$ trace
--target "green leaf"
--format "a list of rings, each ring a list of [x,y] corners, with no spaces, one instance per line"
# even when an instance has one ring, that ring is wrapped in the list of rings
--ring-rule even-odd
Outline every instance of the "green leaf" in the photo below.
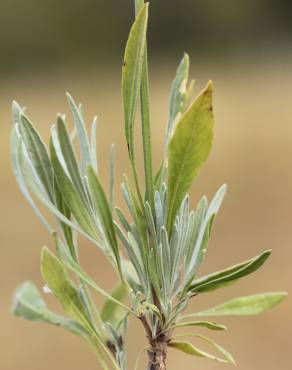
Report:
[[[271,254],[271,250],[268,250],[257,256],[249,260],[228,268],[211,274],[198,279],[194,280],[189,289],[192,293],[197,292],[207,292],[212,291],[225,286],[232,282],[237,280],[250,274],[257,270],[264,264]]]
[[[203,163],[207,158],[210,152],[212,144],[213,132],[212,92],[213,90],[212,83],[208,83],[207,87],[205,88],[181,118],[177,125],[173,136],[168,146],[168,183],[169,205],[167,223],[168,232],[170,232],[177,212],[184,197]]]
[[[49,288],[50,288],[61,304],[65,312],[73,319],[83,326],[90,334],[89,341],[93,344],[96,351],[98,352],[99,359],[103,364],[104,359],[100,357],[104,352],[111,361],[115,369],[118,370],[119,368],[109,350],[104,343],[104,339],[99,332],[95,329],[88,316],[87,310],[84,306],[77,289],[73,285],[68,278],[63,263],[46,248],[44,248],[42,252],[41,267],[43,278],[47,283]],[[86,283],[88,282],[84,279],[83,279]],[[106,368],[105,364],[103,367]]]
[[[58,115],[57,122],[57,130],[58,140],[60,144],[61,151],[69,174],[73,184],[78,191],[81,196],[85,201],[86,197],[79,169],[74,150],[72,146],[70,138],[64,121],[60,115]]]
[[[179,335],[178,335],[173,338],[175,339],[181,337],[190,336],[188,337],[193,337],[201,339],[209,344],[215,348],[219,353],[223,355],[223,358],[224,362],[228,362],[234,364],[232,365],[236,365],[236,363],[232,355],[221,346],[219,345],[215,342],[203,335],[195,333],[187,333]],[[213,356],[210,358],[213,359]]]
[[[22,139],[18,135],[17,130],[17,126],[15,126],[12,131],[11,138],[11,153],[12,165],[13,171],[17,181],[20,190],[42,223],[47,229],[51,234],[53,230],[52,228],[36,205],[31,195],[21,169],[20,161],[19,160],[22,142]]]
[[[55,256],[45,247],[42,252],[41,267],[43,277],[47,284],[50,289],[53,293],[58,299],[62,306],[64,310],[69,316],[87,329],[87,330],[92,331],[92,326],[88,318],[77,290],[69,280],[66,273],[64,266],[59,259]]]
[[[152,160],[151,137],[150,117],[149,96],[149,84],[148,67],[147,44],[147,40],[145,40],[145,44],[143,54],[143,60],[141,76],[140,97],[141,118],[142,128],[143,151],[144,159],[145,196],[145,200],[149,202],[153,211],[154,211],[154,188],[153,183]],[[136,17],[142,9],[144,4],[144,0],[135,0],[135,11]]]
[[[106,196],[100,182],[91,166],[88,166],[87,171],[89,186],[92,197],[95,207],[99,214],[106,237],[114,255],[117,265],[119,271],[122,277],[120,257],[119,250],[116,237],[112,215],[107,201]]]
[[[144,0],[135,0],[135,11],[136,15],[140,12],[144,4]]]
[[[199,349],[189,342],[183,341],[172,341],[167,345],[180,351],[193,356],[202,357],[217,361],[223,363],[227,363],[231,361],[217,357]]]
[[[121,321],[125,316],[125,310],[119,305],[111,300],[108,299],[104,304],[101,311],[101,319],[105,322],[109,322],[113,328],[117,328]],[[128,289],[125,284],[119,283],[114,289],[111,294],[111,296],[115,299],[120,302],[124,302],[123,301],[128,291]]]
[[[76,334],[83,336],[87,333],[83,327],[75,321],[61,316],[50,311],[47,307],[40,294],[35,286],[32,282],[27,281],[22,284],[16,291],[13,302],[12,311],[15,316],[31,321],[49,323],[54,325],[59,326]]]
[[[193,322],[188,322],[178,323],[174,326],[175,328],[179,327],[198,326],[207,328],[211,330],[219,330],[217,331],[223,330],[227,330],[227,327],[224,325],[218,324],[213,322],[205,321],[191,321]]]
[[[77,251],[75,243],[74,244],[73,232],[72,228],[65,223],[61,221],[60,220],[61,227],[71,254],[74,259],[77,260]],[[69,220],[71,219],[71,213],[63,198],[61,190],[60,190],[57,182],[55,178],[54,185],[56,201],[56,205],[59,211]]]
[[[90,215],[86,205],[84,203],[79,193],[74,186],[68,177],[63,168],[61,164],[57,155],[55,147],[53,142],[51,139],[51,146],[50,144],[51,154],[51,158],[54,171],[59,188],[62,189],[62,195],[68,207],[74,216],[78,223],[86,233],[90,235],[93,239],[97,239],[97,237],[94,226],[92,224],[92,215]]]
[[[27,151],[29,157],[37,174],[37,175],[45,189],[51,200],[55,199],[54,198],[53,185],[53,173],[51,164],[46,147],[39,135],[27,117],[23,113],[20,116],[21,121],[19,126],[21,135]]]
[[[134,161],[134,138],[133,129],[135,118],[135,116],[141,83],[141,77],[143,61],[143,55],[145,48],[146,34],[148,14],[148,6],[146,3],[139,13],[131,29],[125,51],[122,75],[122,88],[124,111],[126,140],[127,142],[130,159]]]
[[[225,303],[209,309],[190,315],[183,316],[185,317],[198,316],[224,316],[229,315],[248,316],[260,314],[282,302],[287,295],[287,293],[283,292],[275,292],[273,293],[266,293],[243,297],[236,298],[229,301]]]
[[[187,261],[186,277],[184,278],[189,282],[187,285],[191,283],[197,270],[203,259],[206,253],[207,248],[211,230],[214,219],[218,212],[224,198],[227,189],[226,185],[222,185],[216,193],[210,204],[202,222],[199,228],[199,232],[196,238],[192,253]],[[202,202],[206,204],[206,199]]]
[[[69,93],[67,93],[67,99],[72,113],[77,134],[80,146],[82,165],[83,170],[85,170],[86,166],[90,164],[91,162],[91,154],[88,136],[81,112],[81,111],[77,106],[73,99]]]

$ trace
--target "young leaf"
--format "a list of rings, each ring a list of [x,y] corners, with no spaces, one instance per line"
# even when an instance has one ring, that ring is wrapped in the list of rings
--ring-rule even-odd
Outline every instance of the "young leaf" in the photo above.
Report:
[[[73,117],[80,145],[82,164],[82,169],[84,170],[91,162],[91,155],[89,141],[85,125],[82,116],[80,109],[77,106],[73,99],[69,93],[67,93],[67,98]]]
[[[54,313],[48,309],[40,294],[35,286],[32,282],[27,281],[27,282],[22,283],[20,287],[16,290],[13,302],[12,311],[15,316],[20,317],[24,319],[33,321],[38,322],[42,322],[49,323],[54,325],[59,326],[76,334],[83,336],[87,333],[85,329],[79,324],[76,321],[66,318]]]
[[[183,341],[171,341],[168,345],[168,346],[176,349],[187,354],[199,357],[202,357],[217,361],[223,363],[227,363],[231,361],[217,357],[199,349],[189,342]]]
[[[276,292],[274,293],[266,293],[243,297],[233,299],[225,303],[209,309],[190,315],[185,315],[184,318],[194,316],[224,316],[231,315],[244,316],[248,316],[260,314],[282,302],[287,295],[287,293],[283,292]]]
[[[81,227],[83,228],[85,232],[95,239],[97,238],[96,232],[92,223],[92,217],[89,213],[87,207],[84,203],[83,199],[70,180],[64,170],[58,158],[54,144],[52,140],[51,141],[50,147],[51,151],[51,158],[54,171],[59,188],[62,189],[62,195],[68,207]]]
[[[51,226],[47,221],[39,209],[36,205],[31,195],[27,185],[23,174],[21,168],[19,161],[21,145],[22,145],[22,139],[18,136],[17,131],[17,127],[15,126],[12,131],[11,138],[11,151],[12,165],[13,171],[17,181],[20,190],[42,223],[46,227],[50,234],[53,232],[53,228]]]
[[[187,84],[189,73],[189,56],[185,53],[177,69],[175,77],[172,84],[171,89],[169,107],[168,125],[166,134],[165,147],[166,149],[172,134],[175,120],[178,116],[180,114],[184,112],[186,102]]]
[[[180,206],[181,202],[202,165],[207,158],[210,152],[212,143],[213,135],[212,89],[212,83],[209,83],[181,118],[177,125],[173,136],[168,146],[168,187],[169,203],[167,223],[167,231],[171,231],[175,216]]]
[[[190,322],[186,322],[180,323],[175,324],[175,328],[179,327],[198,326],[207,328],[211,330],[216,330],[218,331],[223,330],[227,330],[227,327],[224,325],[218,324],[213,322],[205,321],[194,321]]]
[[[71,213],[63,198],[62,194],[60,190],[57,182],[55,178],[54,181],[54,187],[55,191],[56,205],[59,211],[69,220],[71,219]],[[65,223],[61,221],[60,220],[61,227],[63,231],[65,238],[71,254],[74,259],[77,260],[77,249],[75,243],[74,244],[73,231],[71,227],[70,227]]]
[[[260,255],[249,260],[224,270],[219,271],[195,280],[194,280],[189,289],[190,292],[207,292],[212,291],[225,286],[230,283],[248,275],[254,272],[260,268],[264,264],[271,254],[271,250],[269,250],[264,252]]]
[[[54,198],[53,187],[53,173],[51,163],[45,145],[37,132],[27,117],[23,113],[19,116],[21,121],[19,126],[20,130],[21,136],[26,147],[29,157],[40,180],[51,200],[55,199]]]
[[[133,137],[134,139],[133,129],[140,87],[141,85],[141,78],[143,59],[143,54],[145,49],[146,33],[148,14],[148,6],[146,3],[137,16],[135,21],[131,29],[125,52],[122,76],[122,89],[124,110],[125,126],[125,131],[129,154],[131,160],[134,161],[134,144]]]
[[[82,181],[75,153],[73,148],[71,142],[65,123],[62,117],[58,114],[57,121],[57,133],[62,153],[64,159],[72,182],[78,191],[81,196],[86,199]]]
[[[96,208],[100,216],[104,231],[113,253],[114,254],[118,269],[122,277],[120,257],[119,250],[117,242],[112,216],[105,194],[100,182],[91,166],[88,166],[87,173],[90,191]]]
[[[121,321],[125,316],[125,310],[122,308],[116,303],[111,300],[108,299],[104,304],[101,311],[101,319],[105,322],[106,322],[110,323],[113,328],[117,328]],[[123,301],[128,291],[128,288],[124,285],[126,284],[119,283],[114,289],[111,294],[111,298],[112,297],[118,301],[121,302]]]

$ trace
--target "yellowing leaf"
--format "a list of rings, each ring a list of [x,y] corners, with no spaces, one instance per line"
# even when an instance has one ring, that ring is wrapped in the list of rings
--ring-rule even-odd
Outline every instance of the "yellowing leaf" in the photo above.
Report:
[[[181,203],[193,180],[202,165],[207,158],[210,152],[212,144],[213,134],[212,87],[212,83],[209,83],[205,89],[201,93],[182,117],[178,123],[172,138],[169,143],[168,148],[168,180],[169,202],[167,225],[168,231],[170,232],[177,212]]]

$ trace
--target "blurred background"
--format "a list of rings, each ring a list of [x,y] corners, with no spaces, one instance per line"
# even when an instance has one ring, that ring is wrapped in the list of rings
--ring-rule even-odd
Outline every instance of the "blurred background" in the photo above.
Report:
[[[149,33],[151,101],[154,159],[156,169],[160,161],[170,85],[177,65],[184,51],[188,51],[192,61],[191,75],[197,79],[197,92],[211,78],[215,84],[215,141],[211,156],[191,190],[193,206],[204,193],[210,198],[222,183],[228,183],[229,192],[216,222],[205,265],[201,269],[200,274],[223,268],[255,255],[266,249],[273,248],[273,256],[261,271],[229,288],[202,297],[191,305],[193,309],[207,308],[236,296],[276,290],[290,291],[292,272],[292,218],[291,214],[292,196],[292,48],[292,2],[287,0],[151,0]],[[12,174],[9,156],[9,138],[11,126],[10,106],[13,99],[28,107],[28,114],[46,139],[57,112],[68,112],[64,92],[68,91],[83,104],[88,123],[96,112],[99,118],[98,140],[101,171],[105,185],[108,180],[106,155],[109,144],[114,141],[117,145],[117,204],[123,206],[119,185],[123,171],[130,174],[123,134],[122,111],[120,91],[121,68],[124,47],[133,17],[133,0],[50,0],[0,0],[0,149],[1,155],[0,276],[0,370],[65,370],[98,369],[94,355],[80,339],[57,328],[42,324],[25,322],[11,316],[9,309],[14,288],[24,280],[32,280],[41,288],[43,284],[39,270],[40,249],[43,245],[52,246],[52,241],[19,192]],[[223,319],[230,329],[227,333],[211,335],[235,355],[240,370],[289,370],[292,333],[292,302],[289,296],[282,305],[259,317]],[[80,238],[83,263],[90,275],[98,280],[101,286],[110,289],[115,282],[110,268],[103,257],[91,244]],[[186,356],[170,351],[168,369],[223,369],[223,365]],[[132,320],[128,345],[130,355],[129,364],[132,369],[135,355],[145,344],[142,332],[136,322]],[[48,305],[56,310],[61,310],[53,298],[47,296]]]

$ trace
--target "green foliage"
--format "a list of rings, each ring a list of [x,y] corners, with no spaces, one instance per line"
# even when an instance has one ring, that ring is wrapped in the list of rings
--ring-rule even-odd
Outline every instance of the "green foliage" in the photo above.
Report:
[[[195,314],[197,316],[224,316],[229,315],[244,316],[248,316],[260,314],[280,303],[287,295],[285,292],[277,292],[273,293],[267,293],[237,298],[231,300],[225,303],[220,305]]]
[[[49,152],[38,133],[20,105],[12,102],[13,126],[11,141],[13,169],[20,189],[42,222],[52,235],[56,250],[56,255],[44,247],[42,254],[41,267],[43,277],[47,287],[57,299],[68,317],[57,315],[49,310],[35,286],[28,282],[21,285],[16,292],[13,307],[14,315],[33,321],[45,322],[60,326],[83,337],[93,348],[103,369],[128,369],[124,343],[130,317],[138,318],[143,325],[149,342],[149,352],[168,346],[194,356],[209,358],[217,361],[235,363],[233,357],[223,348],[208,338],[195,332],[183,334],[206,342],[218,352],[220,357],[205,352],[188,342],[176,340],[175,330],[179,328],[200,328],[219,331],[227,330],[226,326],[209,321],[195,319],[199,317],[234,315],[248,316],[261,313],[281,302],[286,294],[281,292],[238,298],[210,309],[195,313],[183,315],[192,297],[224,287],[258,270],[270,256],[271,251],[267,251],[249,260],[223,270],[201,277],[197,277],[199,267],[205,258],[214,222],[226,193],[226,185],[221,186],[211,201],[203,196],[193,211],[190,206],[189,189],[210,152],[213,138],[213,88],[211,83],[191,102],[191,98],[194,81],[189,82],[189,57],[185,54],[177,69],[171,89],[163,155],[159,170],[153,180],[152,166],[148,69],[146,34],[148,17],[148,5],[142,0],[135,0],[136,19],[131,30],[126,47],[122,75],[122,87],[126,141],[134,179],[135,189],[126,175],[120,188],[129,213],[114,205],[114,179],[115,175],[114,148],[111,144],[109,161],[110,177],[109,195],[103,188],[99,173],[96,149],[96,118],[93,119],[90,136],[87,131],[80,105],[76,104],[71,96],[67,94],[79,148],[75,148],[64,114],[59,114],[51,130]],[[78,234],[83,235],[103,253],[117,275],[118,282],[112,293],[107,292],[88,275],[80,264]],[[136,139],[134,127],[139,100],[140,104],[144,162],[145,188],[141,187],[136,169],[135,148],[134,143]],[[100,311],[91,297],[92,290],[106,299]],[[40,210],[39,201],[47,208],[56,219],[48,221]]]
[[[71,331],[76,334],[83,336],[87,333],[85,329],[75,321],[61,316],[56,314],[48,309],[45,303],[40,294],[35,286],[32,282],[24,282],[17,290],[15,293],[14,300],[12,308],[12,312],[17,316],[29,320],[39,322],[49,323],[58,326],[62,327],[67,330]]]
[[[210,340],[205,337],[205,339],[208,343],[212,344],[223,356],[223,358],[220,358],[204,351],[196,347],[192,344],[190,342],[182,341],[171,341],[168,346],[176,349],[186,354],[194,356],[206,358],[220,362],[224,363],[228,363],[229,362],[235,364],[235,362],[233,358],[225,349],[214,342]],[[201,338],[204,338],[202,335]]]
[[[169,231],[183,198],[191,185],[194,178],[197,174],[199,169],[210,153],[213,135],[212,132],[213,124],[212,101],[212,85],[210,82],[179,121],[168,146],[168,185],[169,203],[167,225]]]

